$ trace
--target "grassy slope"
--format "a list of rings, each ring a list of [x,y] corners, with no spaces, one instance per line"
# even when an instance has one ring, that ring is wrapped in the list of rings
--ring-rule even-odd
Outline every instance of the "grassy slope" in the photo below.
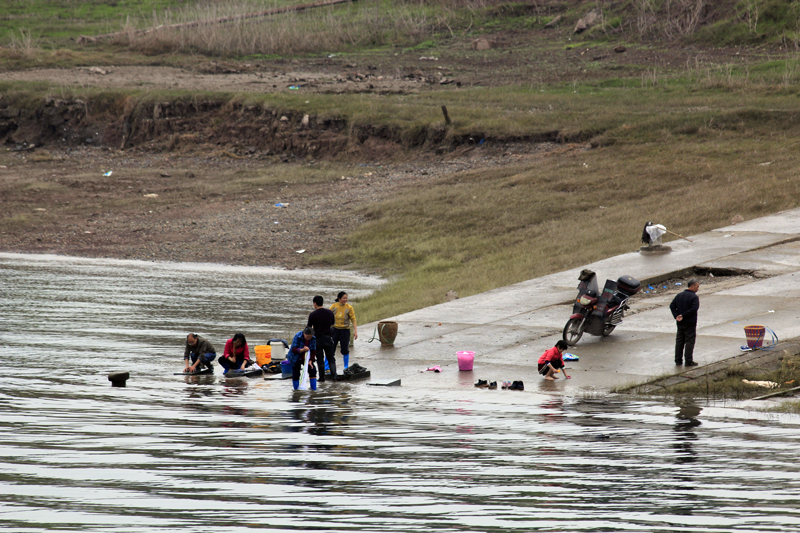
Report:
[[[617,144],[595,150],[573,152],[506,169],[468,172],[449,177],[422,190],[409,190],[404,197],[364,209],[371,220],[350,236],[351,250],[331,260],[381,268],[403,274],[399,280],[361,304],[362,314],[369,318],[388,316],[444,301],[445,292],[452,289],[464,296],[635,250],[645,221],[654,220],[681,234],[691,234],[726,225],[735,213],[751,218],[800,205],[800,182],[797,178],[793,155],[798,149],[798,123],[768,126],[740,121],[731,129],[700,128],[695,135],[682,135],[666,130],[658,130],[663,139]]]
[[[322,258],[323,262],[373,268],[400,276],[394,283],[360,304],[362,315],[371,320],[442,302],[449,289],[465,296],[637,249],[643,223],[653,219],[682,234],[693,234],[728,224],[733,215],[740,214],[747,219],[798,206],[800,190],[792,155],[800,146],[796,139],[800,123],[800,111],[795,86],[782,83],[788,66],[781,62],[719,78],[715,72],[696,72],[662,81],[658,87],[602,88],[586,84],[545,91],[507,87],[496,91],[482,90],[453,95],[452,116],[468,113],[471,119],[455,126],[466,130],[515,133],[548,129],[601,132],[592,140],[600,148],[574,150],[507,167],[456,174],[431,183],[423,190],[409,190],[402,197],[362,209],[369,221],[350,236],[350,250]],[[483,102],[480,110],[465,105],[470,100]],[[523,119],[514,117],[531,110]]]

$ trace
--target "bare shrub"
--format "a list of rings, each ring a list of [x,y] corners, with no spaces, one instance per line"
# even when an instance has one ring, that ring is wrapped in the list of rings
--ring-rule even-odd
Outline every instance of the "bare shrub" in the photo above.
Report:
[[[658,86],[659,82],[658,74],[656,68],[651,69],[653,70],[647,69],[642,73],[641,78],[641,85],[643,88],[648,86],[653,87]]]
[[[783,87],[788,88],[796,83],[800,69],[800,44],[796,40],[794,43],[794,50],[789,50],[786,57],[784,71],[782,77]]]
[[[662,36],[670,40],[689,35],[695,32],[703,21],[703,17],[709,4],[708,0],[634,0],[633,7],[635,18],[635,26],[640,38],[648,35],[657,36]]]
[[[744,6],[745,12],[745,16],[748,26],[749,32],[753,34],[757,33],[757,28],[759,12],[759,5],[757,0],[745,0]]]
[[[654,25],[657,19],[656,14],[656,0],[636,0],[634,5],[636,14],[636,26],[640,37],[646,35]]]
[[[17,32],[11,31],[9,48],[18,55],[28,58],[33,57],[40,48],[39,39],[33,37],[31,32],[29,30],[21,29]]]
[[[666,18],[664,29],[665,35],[670,38],[689,35],[695,32],[701,20],[702,15],[708,0],[666,0],[665,4]]]

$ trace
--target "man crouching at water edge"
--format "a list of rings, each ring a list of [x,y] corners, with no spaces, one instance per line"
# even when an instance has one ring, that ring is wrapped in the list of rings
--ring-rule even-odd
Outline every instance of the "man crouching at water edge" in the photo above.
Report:
[[[299,389],[301,368],[305,360],[306,353],[310,352],[308,367],[311,389],[316,391],[316,379],[317,373],[314,364],[316,356],[316,343],[312,328],[307,327],[302,331],[297,333],[294,337],[287,358],[290,362],[292,366],[292,382],[294,390]]]
[[[216,353],[214,347],[204,338],[194,333],[189,333],[186,338],[184,358],[185,360],[185,367],[184,372],[194,372],[200,369],[200,371],[205,364],[212,373],[213,369],[211,363],[216,357]]]
[[[554,380],[559,379],[554,375],[557,369],[564,369],[565,378],[569,379],[572,377],[567,375],[565,369],[562,357],[563,352],[569,347],[564,340],[558,340],[554,347],[545,351],[538,361],[538,370],[540,374],[544,376],[546,380]]]

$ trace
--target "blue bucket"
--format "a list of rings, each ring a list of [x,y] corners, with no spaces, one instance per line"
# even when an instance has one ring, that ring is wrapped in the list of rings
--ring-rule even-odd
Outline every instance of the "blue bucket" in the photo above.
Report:
[[[292,368],[291,363],[287,360],[285,360],[281,362],[281,367],[282,377],[290,377],[292,374]]]

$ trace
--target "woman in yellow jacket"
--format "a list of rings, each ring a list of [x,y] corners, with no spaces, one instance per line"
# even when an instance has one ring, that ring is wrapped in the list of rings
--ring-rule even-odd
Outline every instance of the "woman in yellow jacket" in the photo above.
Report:
[[[351,322],[354,333],[354,339],[358,338],[356,319],[354,310],[352,306],[348,304],[348,297],[347,293],[342,291],[338,293],[336,301],[330,308],[333,311],[335,319],[332,338],[333,342],[333,352],[335,353],[337,343],[340,343],[340,348],[344,363],[344,369],[348,368],[349,364],[350,326]]]

